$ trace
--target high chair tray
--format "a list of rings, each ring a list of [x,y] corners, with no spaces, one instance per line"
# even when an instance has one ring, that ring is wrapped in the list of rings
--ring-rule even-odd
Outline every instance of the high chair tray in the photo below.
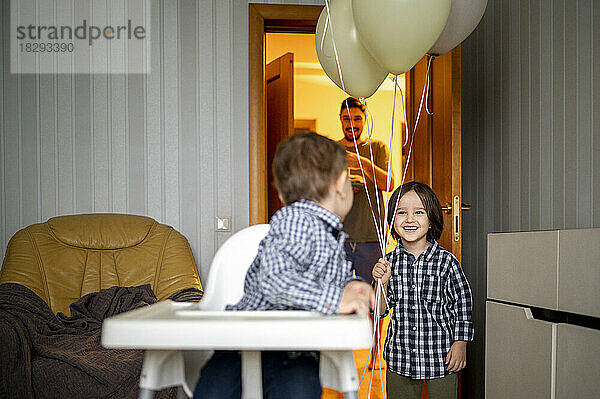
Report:
[[[367,316],[355,315],[334,315],[328,316],[317,313],[301,311],[255,311],[247,312],[225,311],[202,311],[193,303],[163,301],[163,302],[115,316],[104,321],[102,332],[102,345],[111,348],[159,349],[209,349],[234,350],[343,350],[369,348],[371,343],[371,324]]]

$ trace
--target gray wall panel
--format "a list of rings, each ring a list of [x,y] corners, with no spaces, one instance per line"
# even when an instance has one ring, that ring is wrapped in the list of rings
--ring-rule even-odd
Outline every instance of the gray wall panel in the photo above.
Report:
[[[180,47],[187,50],[180,52],[179,62],[181,66],[179,87],[180,95],[180,108],[181,122],[180,127],[181,145],[181,165],[189,165],[181,171],[181,231],[191,241],[198,242],[199,225],[196,216],[199,203],[199,198],[197,194],[197,181],[200,170],[197,157],[197,149],[199,141],[196,123],[196,112],[198,84],[197,80],[198,40],[197,2],[193,0],[182,0],[179,11],[179,27]]]
[[[110,199],[109,210],[112,212],[122,213],[127,211],[127,159],[126,110],[125,80],[124,75],[109,76],[109,91],[111,94],[111,99],[108,110],[109,132],[109,142],[110,156],[109,165],[111,169],[109,180],[111,194]]]
[[[521,144],[521,138],[524,134],[520,124],[521,115],[524,111],[522,107],[523,85],[521,74],[520,59],[522,52],[520,37],[519,33],[522,26],[519,11],[520,2],[510,2],[508,9],[508,18],[504,27],[503,32],[509,39],[503,45],[508,55],[508,63],[505,71],[505,88],[504,95],[507,100],[506,104],[508,112],[505,132],[513,133],[506,136],[507,146],[503,146],[507,151],[508,165],[519,165],[521,161],[521,153],[525,151]],[[519,167],[509,167],[506,176],[509,184],[502,186],[508,190],[508,195],[504,197],[508,204],[519,204],[507,210],[506,218],[509,222],[509,228],[514,228],[520,224],[521,214],[526,210],[522,208],[520,192],[522,181]],[[517,98],[513,99],[516,93]]]
[[[80,74],[75,76],[74,97],[74,120],[75,118],[73,137],[74,135],[74,173],[75,181],[74,183],[75,213],[87,213],[92,212],[94,203],[92,189],[93,191],[93,156],[92,151],[93,141],[92,97],[91,75]]]
[[[128,141],[128,177],[129,181],[128,192],[128,211],[135,214],[147,214],[147,190],[157,191],[161,188],[157,186],[160,180],[155,180],[149,185],[146,172],[147,146],[152,129],[146,127],[146,125],[153,126],[150,120],[146,121],[146,113],[145,109],[148,102],[157,100],[154,98],[146,99],[146,90],[145,77],[142,75],[126,75],[127,88],[126,99],[128,119],[126,133]],[[155,118],[158,113],[152,114],[152,118]],[[152,95],[158,95],[158,93],[152,93]]]
[[[39,82],[39,93],[40,97],[39,108],[39,115],[40,137],[39,145],[40,157],[40,217],[44,220],[56,215],[58,211],[57,202],[57,164],[56,160],[57,156],[56,111],[56,75],[41,75]]]
[[[552,40],[547,39],[551,38],[552,30],[552,8],[546,4],[542,5],[542,1],[535,3],[535,7],[540,10],[541,23],[540,48],[539,58],[540,60],[540,72],[542,92],[541,93],[541,113],[544,117],[541,120],[541,144],[542,164],[541,168],[542,172],[541,185],[541,229],[550,229],[553,225],[554,203],[552,197],[554,188],[553,183],[553,169],[554,159],[551,155],[553,143],[553,126],[551,118],[554,100],[554,95],[552,84],[554,77],[552,65]]]
[[[580,101],[579,97],[574,111],[577,118],[576,132],[582,132],[575,137],[577,144],[577,158],[576,181],[577,185],[574,191],[578,194],[577,199],[577,218],[576,225],[580,227],[592,227],[592,208],[586,205],[592,203],[592,101]],[[580,2],[577,8],[578,13],[577,36],[577,80],[584,82],[592,82],[592,51],[581,51],[592,42],[592,4]],[[592,84],[579,85],[580,98],[592,99]],[[573,81],[573,86],[577,88],[577,81]]]
[[[541,116],[543,112],[541,105],[542,101],[541,88],[541,72],[540,74],[541,62],[539,56],[531,56],[531,54],[540,54],[540,39],[541,31],[540,14],[540,7],[530,7],[529,30],[529,38],[530,44],[529,53],[529,59],[530,63],[528,72],[530,85],[529,108],[530,109],[529,130],[530,139],[529,148],[530,157],[529,186],[525,188],[529,194],[530,202],[530,212],[529,216],[531,229],[540,229],[542,221],[540,205],[541,189],[541,177],[542,173],[541,162],[541,143],[543,135],[541,125]]]
[[[249,135],[245,134],[248,126],[249,105],[247,99],[242,95],[232,95],[232,109],[236,111],[232,118],[231,150],[232,158],[232,164],[238,168],[249,164]],[[235,6],[232,12],[233,21],[232,40],[232,53],[241,59],[248,59],[248,47],[246,38],[248,34],[248,7],[241,7]],[[249,180],[245,174],[239,173],[233,173],[232,190],[233,198],[242,203],[249,203]],[[232,203],[232,228],[236,231],[249,224],[249,212],[243,207],[238,206],[238,203]],[[233,93],[247,93],[249,88],[247,79],[233,79]],[[244,63],[232,62],[232,75],[238,77],[243,76],[247,73],[248,65]]]
[[[500,90],[499,93],[501,102],[495,106],[498,111],[497,117],[501,128],[499,132],[500,142],[501,176],[500,197],[501,211],[500,218],[502,229],[507,230],[511,228],[510,207],[511,177],[510,173],[511,157],[510,141],[516,134],[515,130],[511,130],[511,113],[512,109],[510,91],[513,80],[519,77],[510,75],[510,69],[515,67],[511,61],[511,53],[509,44],[511,43],[510,26],[510,8],[507,3],[507,6],[500,5],[500,22],[499,31],[495,33],[499,35],[502,44],[495,50],[499,51],[498,63],[499,73],[498,72]],[[505,64],[499,60],[506,60]],[[512,132],[515,134],[508,134],[505,132]]]
[[[108,125],[108,81],[106,73],[101,75],[91,75],[92,87],[91,107],[92,121],[92,180],[93,212],[97,209],[109,209],[110,198],[109,181],[110,168],[109,163],[110,151]]]
[[[200,258],[197,257],[201,274],[206,282],[212,256],[216,250],[217,236],[212,233],[216,211],[216,194],[214,188],[217,182],[216,171],[216,156],[215,149],[217,132],[215,128],[216,102],[216,82],[214,78],[216,71],[216,60],[213,53],[216,43],[216,0],[205,0],[197,11],[198,25],[198,37],[203,38],[198,44],[198,89],[196,121],[198,127],[199,143],[197,154],[199,165],[199,171],[197,183],[197,196],[201,204],[197,216]]]
[[[58,169],[57,174],[57,197],[58,207],[57,214],[68,214],[74,212],[74,198],[73,193],[74,189],[73,146],[73,125],[74,115],[73,111],[74,103],[71,95],[73,88],[72,76],[62,74],[57,76],[56,82],[57,88],[56,112],[57,122],[57,165]]]
[[[552,9],[553,13],[552,22],[552,66],[553,78],[551,82],[553,89],[552,125],[553,145],[552,155],[553,160],[552,173],[553,184],[552,191],[553,213],[553,223],[564,227],[564,216],[565,212],[564,203],[564,181],[565,175],[564,162],[565,156],[564,152],[565,140],[565,110],[564,106],[565,100],[565,87],[564,78],[565,71],[564,67],[565,63],[564,20],[564,0],[552,0]]]
[[[22,222],[26,224],[34,223],[38,220],[39,214],[39,148],[38,144],[39,140],[38,116],[38,98],[37,81],[38,75],[28,74],[22,76],[21,83],[21,93],[19,101],[20,111],[19,117],[21,121],[20,132],[21,139],[20,166],[20,181],[21,195],[23,200],[21,208],[22,218]]]
[[[162,220],[176,229],[180,227],[180,209],[179,192],[180,170],[179,161],[180,157],[179,100],[179,89],[180,63],[178,57],[178,53],[180,49],[178,33],[179,25],[178,14],[179,2],[175,2],[171,5],[165,3],[161,30],[163,34],[162,58],[163,72],[162,76],[163,124],[161,132],[164,164],[163,165],[163,197],[161,203]]]
[[[518,86],[520,100],[515,103],[518,110],[518,130],[520,133],[520,141],[515,140],[515,147],[520,152],[518,174],[519,172],[519,183],[518,185],[520,210],[519,219],[516,224],[530,228],[531,223],[530,220],[530,192],[529,188],[530,180],[530,142],[531,138],[530,129],[530,90],[531,90],[529,73],[530,65],[530,22],[530,10],[527,2],[519,2],[519,11],[518,26],[519,32],[519,58],[516,64],[519,66],[519,88]]]
[[[465,213],[463,220],[463,266],[472,286],[475,299],[474,314],[476,333],[483,334],[484,325],[479,312],[486,298],[485,285],[486,234],[493,232],[600,227],[600,82],[600,23],[600,6],[592,0],[566,1],[510,0],[501,2],[489,2],[484,18],[476,30],[462,45],[462,74],[463,102],[462,106],[463,198],[473,204],[473,213]],[[484,364],[475,354],[484,349],[477,339],[468,350],[471,362],[465,373],[465,393],[468,398],[482,398]],[[515,27],[516,12],[519,22]]]
[[[231,132],[231,117],[238,111],[232,108],[232,80],[236,78],[232,76],[232,36],[229,27],[232,23],[232,1],[216,1],[215,5],[216,43],[216,66],[215,75],[216,87],[216,118],[215,122],[216,140],[214,149],[216,153],[215,163],[217,182],[216,190],[217,198],[222,199],[216,202],[217,216],[231,215],[231,203],[230,199],[233,191],[231,170],[221,167],[232,163],[230,135],[225,132]],[[217,236],[217,244],[221,245],[228,236],[221,234]]]
[[[592,72],[592,79],[590,83],[592,90],[592,111],[591,115],[592,121],[592,145],[593,151],[592,153],[593,167],[591,171],[600,171],[600,137],[597,136],[600,131],[600,62],[597,57],[600,57],[600,23],[592,23],[592,61],[593,65]],[[600,184],[597,180],[597,172],[591,178],[592,182],[593,192],[592,204],[600,204]],[[596,3],[592,2],[592,21],[600,21],[600,5]],[[592,208],[593,221],[592,226],[600,226],[600,210],[597,206]]]
[[[146,191],[145,208],[148,215],[157,219],[164,220],[164,210],[163,206],[165,189],[164,182],[164,140],[161,134],[164,130],[164,74],[168,72],[164,68],[164,34],[162,30],[164,22],[164,8],[169,4],[175,4],[160,1],[157,6],[157,13],[153,12],[152,17],[152,43],[151,73],[145,77],[145,87],[141,94],[145,101],[145,114],[141,121],[145,122],[143,130],[146,134],[146,151],[144,159],[146,163],[145,171],[147,175],[146,181],[148,186]],[[132,101],[139,101],[137,98]]]
[[[578,75],[578,42],[577,38],[578,32],[578,4],[570,4],[564,8],[564,18],[567,22],[564,26],[565,45],[564,50],[564,62],[565,66],[564,77],[564,145],[561,150],[564,154],[564,206],[565,228],[576,228],[578,208],[574,205],[578,203],[577,199],[579,194],[577,190],[578,170],[578,137],[588,137],[589,131],[578,131],[578,103],[579,89],[576,84],[580,79]]]
[[[21,148],[20,125],[19,112],[20,86],[19,84],[20,76],[9,73],[9,65],[4,63],[3,87],[5,91],[3,106],[3,139],[4,145],[3,158],[5,167],[4,170],[4,200],[2,207],[5,223],[5,240],[8,240],[12,234],[22,226],[21,211],[21,170],[20,158]],[[7,12],[5,12],[3,17],[7,18]],[[5,51],[9,51],[8,46],[6,46]]]

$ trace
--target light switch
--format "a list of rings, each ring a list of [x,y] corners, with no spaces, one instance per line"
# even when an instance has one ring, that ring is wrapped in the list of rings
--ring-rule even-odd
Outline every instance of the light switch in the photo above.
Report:
[[[228,232],[231,231],[230,224],[230,218],[229,216],[221,217],[217,216],[216,219],[216,231],[224,232]]]

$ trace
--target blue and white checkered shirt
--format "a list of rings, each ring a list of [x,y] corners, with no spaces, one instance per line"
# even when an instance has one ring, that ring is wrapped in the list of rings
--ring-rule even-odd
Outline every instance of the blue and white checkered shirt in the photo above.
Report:
[[[342,297],[344,286],[353,279],[350,262],[345,260],[344,242],[347,235],[341,231],[342,224],[338,216],[312,201],[299,200],[281,209],[272,217],[268,234],[260,243],[257,256],[249,268],[245,280],[243,297],[237,304],[228,306],[227,310],[291,310],[295,309],[315,311],[327,314],[336,313]]]
[[[407,252],[399,242],[395,250],[385,255],[391,265],[391,278],[388,284],[387,295],[390,308],[394,308],[387,334],[384,356],[390,371],[415,379],[430,379],[443,377],[450,374],[446,369],[445,358],[453,342],[460,340],[465,341],[472,341],[474,333],[472,321],[472,300],[470,287],[457,259],[448,251],[441,247],[435,241],[416,259],[411,253]]]

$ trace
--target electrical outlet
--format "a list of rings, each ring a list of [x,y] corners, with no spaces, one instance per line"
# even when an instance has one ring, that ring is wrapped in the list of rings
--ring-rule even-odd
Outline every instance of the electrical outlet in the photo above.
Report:
[[[231,219],[229,216],[221,217],[217,216],[216,219],[216,231],[221,232],[227,232],[231,231]]]

